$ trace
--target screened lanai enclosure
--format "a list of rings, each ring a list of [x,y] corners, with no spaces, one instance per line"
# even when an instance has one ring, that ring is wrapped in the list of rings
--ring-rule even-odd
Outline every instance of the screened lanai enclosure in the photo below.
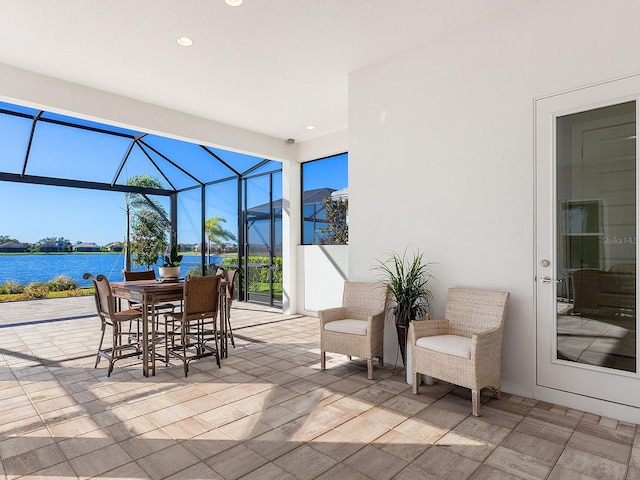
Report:
[[[66,116],[0,102],[0,185],[13,182],[112,192],[123,197],[131,193],[166,212],[168,245],[177,245],[183,255],[181,274],[212,275],[218,266],[240,268],[239,282],[236,287],[237,298],[277,306],[282,306],[282,183],[281,164],[275,161]],[[152,176],[160,188],[131,185],[131,179],[139,176]],[[227,234],[222,237],[214,234],[216,226]],[[128,217],[122,215],[123,226]]]

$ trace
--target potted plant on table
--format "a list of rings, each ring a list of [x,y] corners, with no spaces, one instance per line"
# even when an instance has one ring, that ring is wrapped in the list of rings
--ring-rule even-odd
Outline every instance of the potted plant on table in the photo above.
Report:
[[[432,298],[432,294],[428,287],[428,282],[434,278],[429,268],[431,264],[423,263],[423,254],[418,251],[414,252],[412,258],[408,257],[406,251],[401,255],[392,250],[385,261],[378,260],[378,264],[375,268],[380,274],[380,280],[386,283],[391,297],[390,308],[394,315],[398,341],[403,363],[408,371],[406,352],[407,333],[410,321],[415,320],[423,320],[429,309]]]
[[[180,266],[183,256],[178,254],[178,249],[177,245],[173,245],[170,251],[169,255],[163,255],[163,264],[159,268],[159,272],[160,276],[164,279],[177,279],[180,274]]]

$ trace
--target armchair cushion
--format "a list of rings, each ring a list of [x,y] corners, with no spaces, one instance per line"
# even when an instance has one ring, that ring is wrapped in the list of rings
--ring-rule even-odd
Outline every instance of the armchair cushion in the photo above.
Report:
[[[342,319],[328,322],[324,324],[324,330],[333,332],[350,334],[357,335],[366,335],[367,331],[368,321],[364,320],[348,319]]]
[[[456,335],[438,335],[434,336],[422,337],[416,340],[416,346],[422,348],[454,356],[468,359],[471,358],[472,339],[470,338]]]

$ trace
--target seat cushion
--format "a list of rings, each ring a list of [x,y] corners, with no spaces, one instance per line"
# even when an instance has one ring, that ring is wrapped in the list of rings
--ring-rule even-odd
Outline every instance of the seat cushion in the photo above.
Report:
[[[337,320],[329,322],[324,325],[324,330],[329,331],[340,333],[350,334],[355,335],[363,335],[363,336],[367,334],[367,326],[368,322],[366,320],[346,319],[341,320]]]
[[[441,353],[452,355],[463,358],[470,358],[472,340],[471,338],[454,335],[438,335],[436,336],[421,337],[416,341],[416,345],[421,348],[432,350]]]

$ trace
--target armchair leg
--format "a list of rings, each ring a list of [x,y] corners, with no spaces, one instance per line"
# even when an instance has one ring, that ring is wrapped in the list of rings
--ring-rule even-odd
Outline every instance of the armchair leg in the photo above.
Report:
[[[494,388],[494,398],[499,399],[501,398],[501,389],[499,388]]]
[[[323,372],[326,368],[326,353],[325,351],[321,351],[321,369]]]
[[[370,358],[368,359],[367,360],[367,373],[368,379],[373,380],[373,360],[374,359]]]
[[[414,392],[412,393],[417,395],[419,392],[419,385],[420,381],[419,376],[420,374],[417,372],[413,372],[413,384],[412,391]]]
[[[382,356],[378,358],[379,366],[380,368],[384,367],[383,357]]]
[[[480,400],[480,390],[472,390],[472,414],[477,417],[479,416]]]

